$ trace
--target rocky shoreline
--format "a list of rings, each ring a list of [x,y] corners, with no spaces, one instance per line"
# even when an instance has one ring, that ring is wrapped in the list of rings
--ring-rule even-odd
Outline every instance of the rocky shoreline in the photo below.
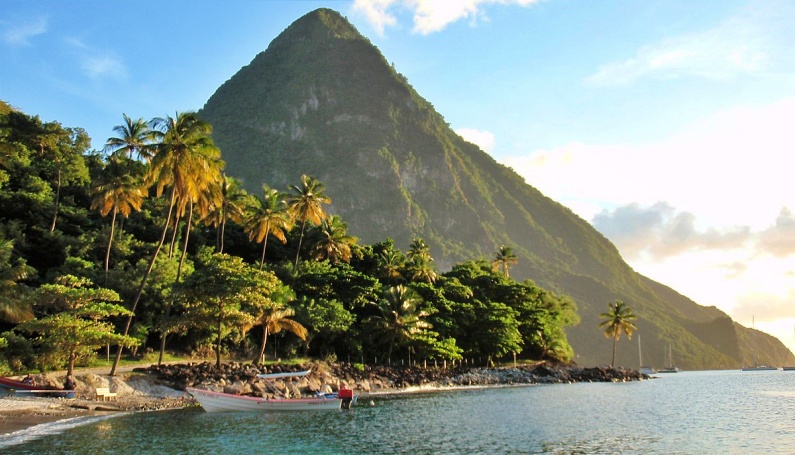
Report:
[[[235,362],[225,363],[219,372],[212,363],[200,362],[135,368],[130,372],[111,377],[90,372],[76,372],[76,398],[30,398],[11,395],[0,399],[0,434],[21,430],[27,427],[55,420],[103,413],[152,411],[182,408],[199,405],[184,389],[191,386],[236,394],[260,396],[309,396],[328,387],[335,391],[344,386],[353,390],[358,395],[399,393],[440,390],[463,387],[488,387],[537,384],[559,384],[579,382],[621,382],[643,380],[649,377],[631,369],[600,367],[583,368],[578,366],[542,362],[531,365],[495,368],[460,367],[443,369],[439,368],[369,366],[315,362],[299,365],[277,365],[265,367]],[[259,380],[256,374],[303,371],[312,370],[306,377],[272,381]],[[62,373],[48,373],[34,376],[38,384],[62,387],[66,376]],[[96,389],[107,387],[117,395],[113,401],[98,400],[95,395]]]
[[[543,362],[531,365],[495,368],[459,367],[447,369],[414,367],[359,366],[343,363],[338,364],[314,363],[293,366],[277,365],[270,367],[260,367],[251,364],[229,363],[223,365],[220,371],[207,362],[156,366],[138,370],[164,385],[180,390],[190,387],[204,388],[235,394],[267,397],[274,396],[303,396],[312,395],[327,386],[335,391],[344,386],[360,394],[391,393],[409,390],[477,386],[490,386],[532,384],[556,384],[580,382],[622,382],[649,379],[634,369],[599,367],[586,368],[573,365],[557,364]],[[264,382],[256,374],[307,371],[312,371],[305,377]]]

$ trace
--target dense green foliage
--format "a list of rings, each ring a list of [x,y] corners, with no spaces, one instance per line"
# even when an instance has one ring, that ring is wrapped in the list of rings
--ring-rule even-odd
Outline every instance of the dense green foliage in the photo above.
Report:
[[[458,263],[449,273],[437,271],[430,246],[417,237],[404,254],[390,238],[371,245],[360,244],[341,217],[328,215],[322,206],[327,202],[321,181],[305,175],[287,196],[265,188],[265,201],[247,194],[234,179],[223,177],[221,154],[209,138],[210,127],[189,113],[140,125],[126,117],[103,153],[88,150],[86,134],[54,122],[45,124],[0,102],[0,143],[4,157],[0,169],[0,313],[5,328],[0,345],[4,370],[48,369],[85,363],[104,345],[133,347],[133,353],[166,347],[184,353],[226,355],[261,360],[263,354],[280,357],[298,354],[383,363],[470,359],[485,363],[515,354],[527,359],[570,359],[573,354],[563,328],[579,321],[573,301],[538,287],[530,281],[518,282],[486,261]],[[264,243],[269,235],[281,241]]]

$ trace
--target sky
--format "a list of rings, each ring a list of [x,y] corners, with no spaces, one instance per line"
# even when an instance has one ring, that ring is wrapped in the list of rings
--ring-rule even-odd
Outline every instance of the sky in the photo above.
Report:
[[[669,286],[705,306],[717,306],[741,324],[771,333],[795,352],[795,134],[795,2],[788,0],[357,0],[340,1],[194,0],[120,2],[112,0],[3,0],[0,15],[0,98],[29,114],[70,127],[84,127],[99,150],[124,115],[147,119],[201,108],[218,87],[248,63],[297,18],[321,6],[339,11],[361,32],[458,133],[522,175],[527,182],[585,219],[615,244],[628,264],[637,272]]]

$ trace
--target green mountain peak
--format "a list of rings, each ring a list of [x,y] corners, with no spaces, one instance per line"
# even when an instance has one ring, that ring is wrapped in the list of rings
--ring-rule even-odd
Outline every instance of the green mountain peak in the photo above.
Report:
[[[644,359],[662,358],[663,348],[670,343],[679,366],[687,368],[725,368],[738,366],[748,354],[739,334],[744,330],[715,308],[704,307],[666,287],[634,272],[623,260],[615,246],[580,217],[535,189],[517,174],[456,134],[430,104],[391,66],[377,48],[338,13],[322,8],[303,16],[285,30],[267,48],[219,88],[199,113],[214,126],[213,138],[223,152],[228,174],[241,179],[246,190],[259,194],[263,184],[284,190],[306,173],[323,182],[333,202],[329,211],[344,218],[351,233],[367,244],[393,238],[397,247],[405,249],[415,237],[425,239],[440,269],[447,270],[456,262],[492,257],[501,245],[509,245],[520,260],[510,271],[516,279],[531,279],[548,290],[573,297],[579,308],[582,324],[568,331],[569,339],[583,364],[605,363],[608,344],[597,325],[609,302],[621,299],[634,309],[644,336]],[[627,366],[637,363],[637,347],[619,349],[619,361]],[[768,347],[784,356],[787,349],[771,341]]]

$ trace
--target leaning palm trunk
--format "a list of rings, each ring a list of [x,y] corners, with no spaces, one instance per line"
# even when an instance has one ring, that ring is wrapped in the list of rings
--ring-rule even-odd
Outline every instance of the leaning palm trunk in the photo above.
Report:
[[[266,345],[267,341],[267,338],[269,334],[269,330],[267,324],[263,324],[263,336],[260,351],[258,357],[258,363],[260,364],[264,363]]]
[[[298,246],[294,265],[294,269],[297,269],[300,254],[305,228],[306,222],[305,220],[302,224],[301,233],[300,232],[299,242]]]
[[[179,283],[181,276],[181,271],[183,267],[187,249],[192,222],[193,206],[193,202],[191,202],[189,206],[189,215],[186,226],[182,252],[178,266],[175,284]],[[160,350],[158,360],[158,366],[162,364],[168,334],[164,331],[161,335],[160,344]],[[167,319],[170,315],[171,306],[169,303],[166,308],[165,316]]]
[[[270,221],[266,222],[265,236],[263,245],[263,249],[261,257],[260,265],[259,266],[259,270],[262,270],[264,263],[267,245]]]
[[[138,289],[131,308],[131,312],[127,320],[123,334],[124,336],[128,335],[132,320],[136,309],[142,295],[147,281],[154,267],[158,255],[165,241],[173,210],[176,193],[172,188],[171,199],[168,212],[167,217],[160,240],[150,261],[147,269],[143,277]],[[113,365],[109,375],[114,376],[123,351],[123,346],[119,345]]]
[[[114,234],[115,228],[115,223],[117,212],[115,205],[113,210],[109,240],[105,260],[105,278],[106,282],[109,269],[109,261]]]

